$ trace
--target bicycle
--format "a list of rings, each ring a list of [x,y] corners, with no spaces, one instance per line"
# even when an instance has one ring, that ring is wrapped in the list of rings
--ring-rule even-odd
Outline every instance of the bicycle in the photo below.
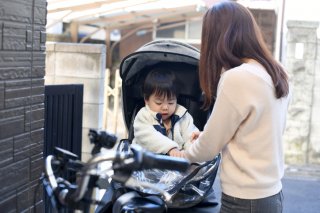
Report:
[[[93,189],[95,188],[104,189],[108,188],[111,180],[129,188],[133,188],[139,185],[151,188],[159,192],[161,196],[149,196],[145,197],[139,196],[137,192],[133,190],[124,194],[112,204],[112,213],[150,212],[166,212],[166,202],[170,202],[171,195],[167,192],[156,187],[151,184],[138,181],[131,177],[132,172],[152,168],[175,170],[183,172],[187,170],[190,165],[188,161],[184,159],[155,154],[147,151],[138,146],[130,145],[129,151],[125,152],[118,149],[112,150],[117,141],[116,137],[103,131],[99,132],[91,129],[89,133],[90,140],[94,145],[92,152],[92,157],[85,163],[80,161],[78,156],[66,150],[56,147],[53,155],[47,156],[45,162],[45,171],[42,177],[42,182],[45,187],[47,195],[49,196],[52,207],[59,212],[65,209],[78,210],[85,212],[89,212],[91,204],[103,206],[108,205],[99,200],[92,199]],[[67,170],[76,175],[75,182],[70,182],[65,176]],[[110,162],[105,170],[100,170],[98,166],[106,162]],[[101,148],[108,149],[105,153],[101,154]]]

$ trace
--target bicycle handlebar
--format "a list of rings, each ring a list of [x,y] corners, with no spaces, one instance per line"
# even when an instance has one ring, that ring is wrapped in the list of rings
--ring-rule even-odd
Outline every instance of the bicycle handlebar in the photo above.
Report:
[[[150,169],[154,168],[161,169],[176,170],[181,172],[185,172],[189,167],[190,163],[186,159],[174,157],[166,156],[168,155],[163,155],[155,154],[151,152],[149,152],[141,148],[142,147],[132,145],[131,149],[132,151],[135,155],[138,160],[140,167],[139,169]]]
[[[67,205],[71,202],[73,204],[80,201],[84,196],[87,190],[92,171],[96,171],[96,166],[103,162],[108,161],[112,162],[113,164],[112,168],[116,175],[116,171],[124,171],[129,176],[118,178],[114,175],[111,177],[125,184],[128,180],[132,172],[135,171],[155,168],[182,171],[182,172],[187,170],[190,164],[187,160],[180,158],[158,155],[145,150],[140,147],[132,144],[130,148],[131,152],[130,154],[123,154],[118,151],[112,151],[110,150],[106,153],[94,155],[87,163],[84,163],[77,177],[77,188],[60,188],[52,168],[53,161],[57,160],[54,156],[50,155],[46,158],[45,171],[48,181],[55,195],[61,204]]]

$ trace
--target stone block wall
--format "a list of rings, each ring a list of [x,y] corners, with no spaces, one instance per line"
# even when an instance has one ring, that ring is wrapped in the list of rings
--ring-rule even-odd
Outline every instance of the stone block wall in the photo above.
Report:
[[[91,155],[91,151],[92,147],[89,140],[88,135],[89,129],[92,128],[100,130],[102,129],[103,110],[104,104],[104,83],[105,75],[106,53],[106,49],[105,45],[97,44],[62,43],[56,42],[47,42],[46,68],[45,83],[46,85],[53,84],[83,84],[84,86],[83,108],[82,151],[82,160],[86,161]]]
[[[315,163],[320,164],[320,40],[318,37],[317,42],[317,51],[315,66],[314,80],[313,95],[313,101],[311,115],[311,123],[310,142],[310,151],[308,154],[309,162],[311,163]]]
[[[320,107],[319,92],[320,88],[319,71],[319,60],[320,56],[317,50],[319,47],[317,35],[317,30],[319,26],[319,22],[299,21],[288,21],[287,25],[288,29],[287,39],[286,68],[289,72],[293,89],[293,98],[289,109],[289,113],[287,125],[287,129],[285,135],[285,143],[286,161],[290,164],[299,164],[320,163],[320,134],[319,130],[320,124]]]
[[[13,1],[3,0],[0,3],[0,110],[0,212],[34,212],[35,205],[38,212],[43,212],[42,191],[42,187],[38,187],[40,175],[42,171],[43,157],[44,95],[45,46],[46,35],[45,31],[46,19],[46,0],[17,0]]]

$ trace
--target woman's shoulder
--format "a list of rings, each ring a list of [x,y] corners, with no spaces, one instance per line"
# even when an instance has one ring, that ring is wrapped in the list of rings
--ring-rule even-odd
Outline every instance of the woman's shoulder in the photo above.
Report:
[[[250,77],[250,76],[246,75],[248,74],[245,68],[241,65],[240,66],[229,69],[222,73],[221,78],[219,83],[219,87],[236,86],[238,87],[243,86],[243,83],[248,81]]]
[[[273,85],[271,77],[266,70],[262,65],[255,61],[249,61],[249,62],[241,64],[242,65],[233,68],[224,72],[221,76],[222,81],[232,82],[233,85],[244,86],[245,86],[244,83],[248,83],[251,81],[260,81],[262,80],[271,86],[273,86]]]

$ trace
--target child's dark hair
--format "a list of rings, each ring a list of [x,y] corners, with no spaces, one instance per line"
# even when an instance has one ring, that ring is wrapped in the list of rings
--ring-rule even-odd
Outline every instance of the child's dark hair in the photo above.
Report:
[[[178,97],[177,85],[175,76],[173,72],[171,70],[165,69],[153,68],[147,75],[144,82],[143,91],[144,99],[148,100],[151,95],[154,94],[157,96],[162,97],[166,97],[169,99],[176,97]]]

